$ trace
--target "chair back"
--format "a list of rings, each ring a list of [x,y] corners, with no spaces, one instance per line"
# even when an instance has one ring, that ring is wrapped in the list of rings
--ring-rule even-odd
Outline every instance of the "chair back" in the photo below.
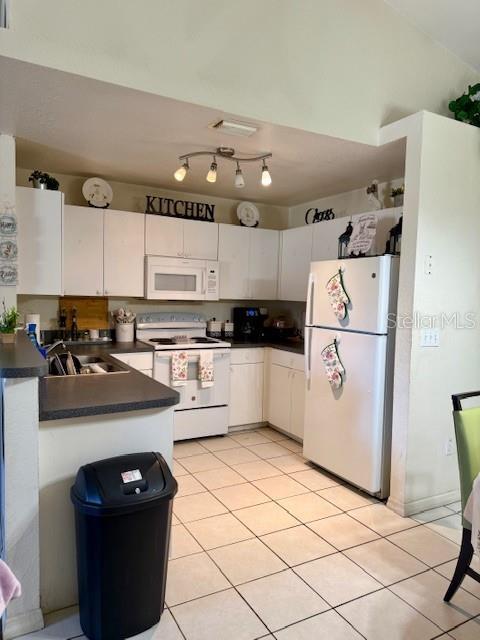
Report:
[[[463,515],[464,508],[472,490],[474,480],[480,472],[480,407],[466,408],[462,408],[462,401],[468,398],[480,397],[480,391],[476,391],[452,396],[454,421],[459,469],[462,511]],[[464,519],[462,515],[463,525],[466,528],[471,529],[471,524]]]

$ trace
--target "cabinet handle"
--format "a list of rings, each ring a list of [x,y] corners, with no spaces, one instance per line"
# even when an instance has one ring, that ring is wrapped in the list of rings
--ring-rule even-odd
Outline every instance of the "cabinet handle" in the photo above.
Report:
[[[107,295],[109,294],[109,291],[108,290],[104,290],[104,294]]]
[[[97,295],[101,295],[101,291],[99,290],[97,290],[96,293]]]

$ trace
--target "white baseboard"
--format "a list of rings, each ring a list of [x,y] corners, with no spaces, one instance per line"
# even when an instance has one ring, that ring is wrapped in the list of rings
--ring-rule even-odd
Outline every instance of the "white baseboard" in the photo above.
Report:
[[[447,505],[460,499],[460,494],[459,490],[452,490],[452,491],[437,495],[419,499],[408,503],[405,503],[396,499],[392,496],[388,497],[387,506],[396,513],[404,517],[415,515],[421,512],[438,507]]]
[[[38,608],[15,616],[7,617],[7,622],[3,634],[4,640],[10,640],[19,636],[40,630],[44,628],[44,621],[42,612],[40,608]]]

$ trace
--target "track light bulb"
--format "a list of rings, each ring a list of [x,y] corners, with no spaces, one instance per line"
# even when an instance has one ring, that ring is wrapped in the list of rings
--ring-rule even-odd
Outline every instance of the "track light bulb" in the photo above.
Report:
[[[272,179],[265,161],[263,161],[262,171],[261,182],[262,186],[270,186],[272,182]]]
[[[217,165],[216,161],[215,156],[214,156],[208,172],[206,178],[207,181],[211,183],[215,183],[217,178]]]
[[[234,184],[236,188],[243,188],[245,185],[245,181],[239,164],[237,161],[237,166]]]
[[[181,167],[180,167],[175,171],[174,176],[174,177],[177,181],[182,182],[184,179],[186,175],[189,168],[188,160],[186,160]]]

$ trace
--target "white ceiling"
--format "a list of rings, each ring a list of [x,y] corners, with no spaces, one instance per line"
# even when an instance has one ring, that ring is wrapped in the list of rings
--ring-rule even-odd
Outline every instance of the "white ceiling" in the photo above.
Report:
[[[451,51],[476,70],[480,72],[480,0],[384,0],[391,6],[411,21],[414,25]]]
[[[208,127],[223,116],[241,120],[240,116],[194,105],[0,57],[0,131],[17,136],[17,164],[24,168],[37,168],[51,172],[87,176],[98,175],[108,179],[197,193],[283,205],[291,205],[366,186],[374,177],[384,182],[404,174],[404,145],[402,141],[379,148],[265,123],[254,123],[260,128],[250,139],[228,136]],[[252,163],[243,166],[247,186],[240,190],[233,186],[235,164],[220,159],[217,183],[212,185],[205,181],[209,158],[191,159],[191,169],[182,184],[174,180],[173,173],[178,166],[178,155],[220,145],[234,146],[238,152],[245,154],[274,153],[268,163],[273,181],[270,188],[260,186],[260,164]]]

